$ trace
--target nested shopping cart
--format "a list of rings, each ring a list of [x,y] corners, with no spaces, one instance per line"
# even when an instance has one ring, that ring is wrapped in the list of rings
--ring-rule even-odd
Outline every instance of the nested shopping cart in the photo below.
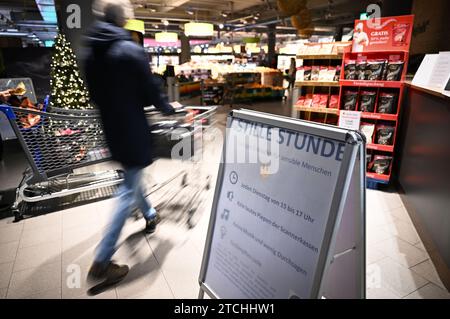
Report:
[[[12,207],[16,222],[21,220],[26,212],[20,209],[20,202],[33,203],[80,193],[120,184],[123,180],[123,170],[110,170],[78,174],[74,173],[75,169],[111,160],[111,156],[105,139],[98,110],[72,110],[52,108],[52,112],[1,105],[0,109],[7,117],[23,149],[30,167],[25,170],[23,177],[16,191],[16,199]],[[194,127],[193,123],[202,123],[207,124],[215,111],[214,107],[202,111],[186,123],[185,116],[189,109],[178,112],[175,119],[159,118],[155,109],[150,107],[145,110],[150,121],[154,121],[150,134],[165,136],[157,142],[162,144],[161,149],[170,147],[168,135],[173,141],[173,130],[182,126]],[[178,138],[193,138],[196,134],[194,129],[187,129]],[[170,183],[175,177],[159,185],[155,185],[151,192],[158,190]]]
[[[18,208],[21,202],[33,203],[115,185],[123,182],[123,173],[119,170],[115,170],[78,174],[74,174],[75,169],[109,160],[111,156],[106,144],[98,111],[94,110],[71,110],[52,108],[51,112],[15,107],[0,104],[0,109],[7,117],[22,147],[29,164],[16,191],[16,199],[12,207],[16,222],[23,218],[24,212]]]

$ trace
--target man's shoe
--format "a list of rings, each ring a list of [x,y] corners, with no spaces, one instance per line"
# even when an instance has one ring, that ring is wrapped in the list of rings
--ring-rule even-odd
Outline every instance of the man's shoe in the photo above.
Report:
[[[155,217],[149,220],[146,220],[146,222],[145,233],[150,234],[154,233],[156,231],[156,227],[157,225],[160,221],[160,219],[158,215],[155,216]]]
[[[126,265],[119,265],[115,263],[111,262],[105,266],[99,263],[94,262],[90,269],[88,273],[88,281],[96,281],[103,280],[109,283],[116,283],[120,281],[127,275],[129,271],[129,267]]]

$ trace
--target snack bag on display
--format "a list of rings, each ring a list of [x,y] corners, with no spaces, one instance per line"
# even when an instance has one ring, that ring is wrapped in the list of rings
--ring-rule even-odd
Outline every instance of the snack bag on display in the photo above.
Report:
[[[357,99],[358,93],[355,91],[345,91],[344,94],[344,98],[343,109],[349,111],[353,111],[356,109]]]
[[[300,96],[296,103],[296,106],[303,107],[304,105],[305,100],[305,96]]]
[[[296,82],[300,82],[304,81],[304,67],[299,67],[298,69],[297,67],[296,76]]]
[[[310,107],[312,106],[313,96],[312,94],[307,94],[305,97],[305,98],[304,102],[303,107]]]
[[[376,93],[377,92],[371,91],[363,91],[360,93],[359,110],[359,111],[364,112],[373,112],[375,107]]]
[[[401,75],[403,68],[404,62],[402,61],[390,61],[387,66],[385,80],[388,81],[398,81],[401,79]]]
[[[387,175],[389,174],[390,167],[392,160],[392,156],[375,155],[374,158],[372,165],[372,171],[376,173],[376,174]]]
[[[328,103],[328,94],[321,94],[320,96],[319,107],[322,108],[326,108]]]
[[[321,66],[320,69],[319,74],[318,81],[328,81],[327,74],[328,76],[328,67],[324,66]]]
[[[307,66],[305,66],[304,69],[304,81],[310,81],[311,79],[311,71],[312,73],[311,67]]]
[[[331,108],[336,109],[338,108],[339,100],[339,95],[331,95],[330,97],[329,106],[327,107]]]
[[[367,61],[363,60],[358,60],[356,63],[356,74],[355,79],[358,80],[366,80],[365,76],[365,72],[367,67]]]
[[[397,94],[382,92],[379,97],[378,107],[377,112],[380,113],[391,114],[395,114],[396,112],[396,107],[395,103]]]
[[[387,60],[377,59],[379,60],[372,59],[374,60],[368,60],[364,78],[367,80],[371,80],[373,81],[380,80],[382,79],[383,71],[386,61]]]
[[[338,82],[340,77],[341,67],[342,66],[336,66],[335,73],[332,81],[334,81]]]
[[[372,144],[374,131],[375,131],[375,124],[371,123],[361,123],[360,126],[360,130],[364,135],[366,138],[366,144]]]
[[[321,95],[319,94],[314,94],[312,100],[312,107],[314,107],[318,108],[320,104]]]
[[[318,66],[312,66],[311,71],[311,81],[318,81],[319,79],[320,67]]]
[[[395,129],[393,126],[379,125],[376,129],[377,134],[376,139],[376,143],[380,145],[393,145],[393,142]]]
[[[344,66],[344,79],[347,80],[355,80],[356,78],[356,64],[355,60],[346,60]]]
[[[328,67],[327,71],[326,72],[325,81],[330,81],[328,82],[335,81],[336,71],[337,73],[336,67]]]

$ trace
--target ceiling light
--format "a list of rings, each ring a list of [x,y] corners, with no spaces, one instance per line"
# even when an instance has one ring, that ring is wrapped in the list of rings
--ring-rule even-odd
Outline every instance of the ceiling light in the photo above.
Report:
[[[257,16],[256,14],[253,18],[254,20],[258,20],[259,18],[258,14]]]
[[[207,23],[203,23],[191,22],[184,25],[185,31],[186,36],[191,36],[208,37],[213,36],[214,32],[214,28],[213,24]]]
[[[186,13],[190,15],[194,15],[194,11],[192,9],[188,8],[187,10],[186,8]]]
[[[228,14],[225,12],[221,12],[222,17],[228,17]]]
[[[158,42],[170,43],[171,42],[176,42],[178,41],[178,37],[177,33],[171,32],[160,32],[155,34],[155,41]]]
[[[158,29],[159,27],[160,26],[156,24],[155,23],[154,28]]]
[[[169,21],[167,20],[162,20],[163,25],[168,26],[169,25]]]
[[[219,24],[219,28],[222,29],[224,28],[224,24],[220,23],[222,24]]]

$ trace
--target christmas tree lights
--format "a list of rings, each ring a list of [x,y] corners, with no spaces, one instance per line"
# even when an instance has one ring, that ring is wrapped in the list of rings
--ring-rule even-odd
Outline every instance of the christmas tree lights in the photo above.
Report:
[[[51,106],[54,107],[66,109],[91,109],[92,107],[89,102],[89,94],[82,78],[81,78],[75,55],[71,47],[64,34],[60,33],[55,39],[55,52],[52,58],[51,67]]]

